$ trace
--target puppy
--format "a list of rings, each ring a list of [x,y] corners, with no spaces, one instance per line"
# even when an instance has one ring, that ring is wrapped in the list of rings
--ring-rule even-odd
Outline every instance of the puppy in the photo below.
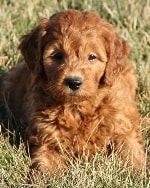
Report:
[[[107,150],[111,144],[116,152],[117,150],[122,160],[138,169],[142,169],[145,164],[145,156],[143,148],[143,142],[140,130],[139,121],[139,115],[135,100],[135,92],[137,87],[137,83],[132,66],[129,62],[129,51],[127,43],[119,37],[114,27],[94,13],[88,12],[82,12],[75,10],[69,10],[52,15],[49,19],[42,19],[37,27],[23,37],[19,48],[25,60],[16,66],[9,72],[4,81],[4,88],[3,93],[6,99],[10,109],[17,121],[19,126],[23,126],[26,133],[29,144],[32,163],[32,167],[51,175],[59,169],[66,169],[66,163],[65,156],[76,158],[85,155],[89,157],[105,148]]]

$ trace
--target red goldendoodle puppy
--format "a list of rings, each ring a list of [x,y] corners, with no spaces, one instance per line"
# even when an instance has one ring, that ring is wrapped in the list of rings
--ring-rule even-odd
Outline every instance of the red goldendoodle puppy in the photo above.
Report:
[[[74,10],[69,10],[54,15],[48,19],[41,20],[40,24],[36,27],[28,34],[23,37],[19,47],[24,58],[24,61],[11,70],[5,79],[4,84],[4,94],[9,106],[17,121],[25,127],[30,148],[30,152],[33,166],[43,172],[47,172],[52,175],[55,170],[66,167],[65,155],[73,157],[80,157],[84,152],[84,155],[92,156],[96,152],[98,152],[112,144],[115,150],[119,149],[120,157],[130,165],[141,169],[145,164],[145,157],[139,123],[139,116],[135,101],[135,91],[137,87],[137,83],[133,69],[128,59],[129,51],[126,42],[119,38],[114,27],[95,14],[90,12],[82,12]]]

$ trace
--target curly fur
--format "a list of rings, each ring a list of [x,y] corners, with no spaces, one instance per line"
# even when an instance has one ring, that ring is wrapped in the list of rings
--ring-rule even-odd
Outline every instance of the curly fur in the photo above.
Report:
[[[19,123],[23,125],[26,130],[33,167],[37,168],[43,172],[54,173],[55,169],[66,168],[66,162],[63,154],[73,157],[78,157],[84,154],[90,157],[95,153],[101,151],[105,146],[106,150],[112,142],[115,150],[121,147],[120,154],[123,161],[128,160],[128,164],[140,169],[145,165],[145,156],[143,148],[143,142],[140,130],[138,110],[135,103],[135,92],[137,87],[137,83],[132,66],[129,62],[129,49],[127,43],[119,37],[114,27],[94,13],[88,12],[82,12],[74,10],[69,10],[54,15],[48,19],[44,18],[40,22],[32,31],[23,37],[19,48],[24,58],[24,62],[20,63],[9,72],[4,82],[4,94],[7,99],[10,108]],[[75,90],[70,89],[63,81],[67,78],[75,78],[78,77],[83,81],[81,87]]]

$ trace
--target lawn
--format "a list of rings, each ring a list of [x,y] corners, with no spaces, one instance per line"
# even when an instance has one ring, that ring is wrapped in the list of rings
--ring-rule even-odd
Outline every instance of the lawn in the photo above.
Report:
[[[137,103],[141,116],[141,124],[143,136],[145,140],[145,150],[149,156],[150,154],[150,0],[82,0],[34,0],[30,1],[24,0],[1,0],[0,13],[0,82],[1,82],[3,75],[14,65],[20,62],[21,58],[20,52],[18,50],[19,41],[22,35],[24,34],[36,25],[41,18],[49,16],[59,11],[71,8],[75,8],[81,10],[90,10],[99,13],[104,18],[117,27],[118,32],[120,33],[121,37],[128,41],[131,51],[131,61],[136,68],[139,87],[137,91]],[[69,169],[67,173],[63,174],[59,177],[47,177],[40,174],[35,182],[28,182],[28,171],[31,162],[24,144],[21,138],[17,146],[12,138],[10,144],[10,137],[15,139],[15,135],[6,130],[4,135],[0,130],[0,187],[31,187],[78,188],[126,188],[130,187],[139,188],[150,188],[150,175],[143,170],[140,174],[133,169],[122,165],[120,161],[118,161],[115,154],[112,154],[109,158],[103,153],[95,155],[91,161],[84,161],[81,159],[74,164],[70,159]],[[0,115],[1,122],[0,125],[2,130],[5,124],[9,127],[11,127],[11,123],[8,119],[4,121],[4,113],[1,108]]]

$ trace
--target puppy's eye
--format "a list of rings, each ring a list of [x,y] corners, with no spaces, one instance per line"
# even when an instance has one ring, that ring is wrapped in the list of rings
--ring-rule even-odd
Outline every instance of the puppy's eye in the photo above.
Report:
[[[90,61],[94,61],[96,59],[96,55],[92,54],[91,53],[88,57],[89,62]]]
[[[53,57],[54,58],[57,60],[59,60],[59,61],[64,59],[64,54],[60,52],[58,52],[54,54]]]

